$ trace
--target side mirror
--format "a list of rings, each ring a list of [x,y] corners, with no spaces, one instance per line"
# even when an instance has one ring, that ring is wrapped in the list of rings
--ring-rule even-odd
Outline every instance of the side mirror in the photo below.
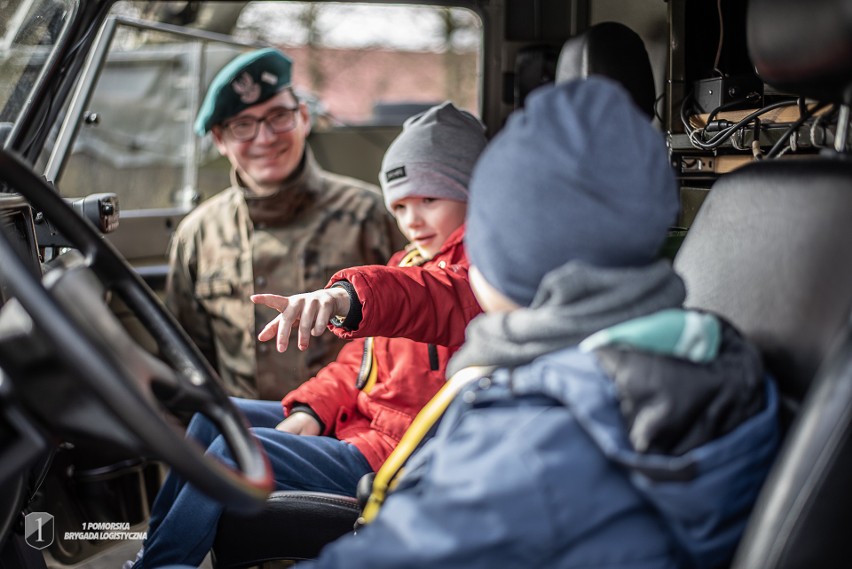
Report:
[[[71,198],[65,199],[77,213],[92,224],[96,230],[103,234],[115,231],[119,223],[120,209],[117,195],[113,193],[99,193],[80,198]],[[39,212],[34,218],[37,241],[40,247],[69,247],[70,243],[66,237],[61,235],[44,215]]]
[[[70,200],[71,207],[91,223],[102,233],[111,233],[118,227],[120,214],[118,196],[114,193],[100,193],[96,194],[92,194],[83,198]]]

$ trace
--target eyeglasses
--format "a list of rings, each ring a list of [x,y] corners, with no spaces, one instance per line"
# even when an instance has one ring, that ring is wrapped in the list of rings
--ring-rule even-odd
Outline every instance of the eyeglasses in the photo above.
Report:
[[[235,140],[242,142],[246,142],[253,139],[257,136],[261,123],[266,123],[273,133],[280,134],[293,130],[296,125],[296,114],[299,107],[291,108],[284,108],[277,109],[258,119],[246,116],[235,119],[224,124],[223,127]]]

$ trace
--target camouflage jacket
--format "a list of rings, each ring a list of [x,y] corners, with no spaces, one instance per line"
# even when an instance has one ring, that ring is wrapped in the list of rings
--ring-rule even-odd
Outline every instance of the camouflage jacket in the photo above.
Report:
[[[258,343],[256,337],[265,324],[276,316],[275,310],[252,304],[248,296],[255,293],[293,294],[322,288],[337,270],[363,264],[385,264],[404,239],[384,206],[377,187],[323,171],[307,149],[301,173],[272,196],[259,198],[247,193],[232,170],[232,186],[202,203],[178,225],[170,245],[170,268],[166,286],[166,304],[220,374],[230,395],[276,400],[312,376],[335,357],[343,342],[329,333],[313,340],[305,352],[294,349],[279,354],[272,343]]]

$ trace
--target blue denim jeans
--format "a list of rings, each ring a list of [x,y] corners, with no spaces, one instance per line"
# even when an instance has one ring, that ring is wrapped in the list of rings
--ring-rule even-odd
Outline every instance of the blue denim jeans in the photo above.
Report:
[[[275,426],[284,418],[280,402],[250,400],[233,398],[234,402],[252,426],[252,431],[267,452],[272,468],[277,490],[297,490],[327,492],[354,497],[358,480],[372,470],[360,451],[351,444],[327,436],[300,436],[275,430]],[[173,473],[169,473],[153,504],[143,555],[134,565],[134,569],[159,567],[175,564],[198,566],[212,547],[223,506],[199,491]],[[206,447],[208,453],[229,464],[234,465],[223,439],[211,422],[198,414],[191,421],[186,434]]]

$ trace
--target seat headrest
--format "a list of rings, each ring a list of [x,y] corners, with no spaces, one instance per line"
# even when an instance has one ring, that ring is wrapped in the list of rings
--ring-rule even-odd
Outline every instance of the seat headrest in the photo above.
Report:
[[[652,68],[649,57],[642,39],[630,28],[618,22],[602,22],[571,38],[564,43],[557,64],[556,83],[596,75],[603,75],[621,83],[631,95],[636,103],[650,118],[654,118],[654,106],[656,95]]]
[[[748,7],[747,34],[749,55],[760,78],[768,84],[778,89],[828,102],[843,102],[845,96],[852,96],[852,3],[846,0],[751,0]]]
[[[526,96],[535,89],[545,84],[552,83],[555,79],[557,62],[559,55],[559,50],[550,46],[528,46],[519,50],[516,60],[515,67],[514,100],[515,108],[524,107]]]
[[[687,289],[686,305],[716,312],[729,320],[760,347],[767,367],[777,378],[782,392],[788,400],[800,401],[820,364],[832,348],[838,333],[848,321],[852,304],[852,227],[847,214],[852,208],[852,162],[846,160],[804,159],[793,161],[768,161],[751,164],[721,178],[713,186],[675,259],[675,269],[684,279]]]

